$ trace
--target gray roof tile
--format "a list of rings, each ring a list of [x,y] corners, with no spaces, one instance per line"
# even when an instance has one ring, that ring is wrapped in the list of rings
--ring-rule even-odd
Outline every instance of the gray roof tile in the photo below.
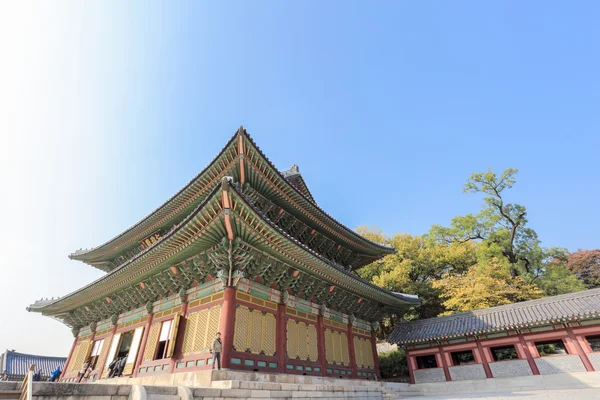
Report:
[[[598,317],[600,313],[600,289],[593,289],[584,291],[495,307],[450,315],[398,324],[388,338],[388,342],[402,344],[415,343],[460,336],[512,329],[516,327],[531,327],[553,321]]]

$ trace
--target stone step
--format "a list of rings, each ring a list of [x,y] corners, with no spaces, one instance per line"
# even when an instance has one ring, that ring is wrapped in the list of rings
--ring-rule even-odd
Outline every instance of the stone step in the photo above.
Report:
[[[223,389],[239,389],[262,390],[266,390],[303,391],[320,391],[343,392],[350,392],[361,391],[370,392],[381,391],[381,386],[375,386],[353,385],[351,380],[350,382],[343,385],[321,384],[293,383],[278,383],[255,381],[231,380],[224,380],[220,381],[213,381],[211,384],[211,388]]]
[[[218,388],[214,387],[210,388],[195,388],[193,394],[195,400],[201,399],[205,400],[228,399],[284,399],[303,400],[316,398],[321,399],[354,399],[383,400],[381,391],[374,388],[366,387],[335,386],[300,384],[282,384],[259,382],[231,381],[229,386],[239,386],[236,388]]]
[[[21,392],[20,390],[0,390],[0,399],[5,400],[19,399]]]

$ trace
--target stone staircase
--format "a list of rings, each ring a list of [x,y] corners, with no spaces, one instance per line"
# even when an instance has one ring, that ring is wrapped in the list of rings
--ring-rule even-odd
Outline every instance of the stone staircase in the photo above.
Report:
[[[215,371],[210,374],[210,379],[202,384],[166,384],[157,382],[107,381],[96,383],[63,383],[33,382],[33,400],[240,400],[244,399],[259,400],[273,399],[284,400],[348,399],[355,400],[386,400],[401,399],[419,395],[404,384],[369,381],[278,374],[244,373],[228,371]],[[20,393],[20,382],[0,382],[0,400],[18,400]]]
[[[220,381],[213,381],[210,388],[194,388],[194,400],[230,400],[244,398],[259,400],[276,398],[281,400],[304,399],[345,399],[368,400],[383,400],[381,389],[375,385],[353,385],[351,381],[346,381],[342,384],[286,383],[251,381],[237,380],[224,380]]]

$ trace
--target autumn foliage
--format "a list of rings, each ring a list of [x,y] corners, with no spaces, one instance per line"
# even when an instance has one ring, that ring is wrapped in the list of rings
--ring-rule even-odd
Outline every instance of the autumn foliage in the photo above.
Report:
[[[396,315],[382,321],[383,331],[379,333],[384,336],[399,319],[410,320],[473,310],[577,291],[600,286],[600,250],[581,250],[571,253],[561,248],[543,248],[536,231],[528,226],[527,211],[524,206],[507,201],[507,192],[516,182],[517,169],[508,169],[499,175],[491,171],[471,175],[464,187],[464,192],[482,195],[483,206],[479,212],[453,218],[449,226],[435,225],[425,235],[398,234],[390,237],[377,228],[358,227],[357,232],[373,241],[393,246],[398,252],[388,256],[357,271],[360,276],[392,291],[417,294],[423,301],[423,306],[410,310],[405,315]]]

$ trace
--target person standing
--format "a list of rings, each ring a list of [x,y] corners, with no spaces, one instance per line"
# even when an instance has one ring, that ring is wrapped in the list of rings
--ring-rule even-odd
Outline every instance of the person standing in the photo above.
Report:
[[[87,382],[90,377],[90,376],[93,371],[91,364],[87,369],[83,376],[83,380],[82,381],[83,383]]]
[[[83,365],[78,375],[78,383],[82,383],[81,382],[90,364],[88,359]]]
[[[213,355],[213,362],[212,369],[216,368],[215,367],[215,362],[218,366],[218,370],[222,369],[221,368],[221,364],[220,361],[222,349],[221,333],[217,331],[216,336],[216,337],[212,344],[210,351]]]

